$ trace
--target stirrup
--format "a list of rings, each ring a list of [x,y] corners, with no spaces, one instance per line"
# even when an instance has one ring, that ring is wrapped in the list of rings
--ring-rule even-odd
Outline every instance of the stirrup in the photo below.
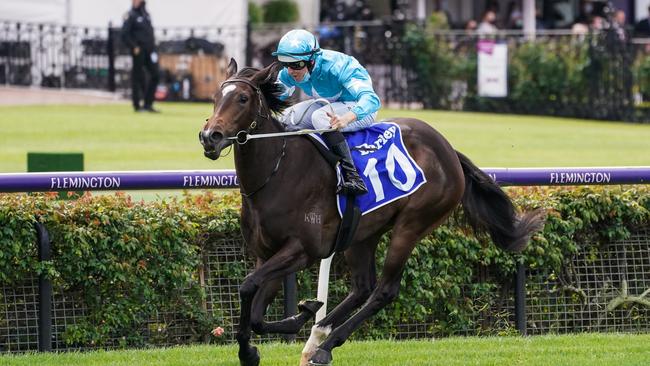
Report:
[[[347,181],[343,181],[337,188],[337,193],[341,193],[355,195],[355,196],[364,194],[368,193],[368,191],[364,184],[359,184],[355,182]]]

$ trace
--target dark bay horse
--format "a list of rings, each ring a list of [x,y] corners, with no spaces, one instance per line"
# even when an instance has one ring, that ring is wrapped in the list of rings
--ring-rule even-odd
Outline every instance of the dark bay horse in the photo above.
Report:
[[[362,323],[392,301],[398,294],[402,272],[413,249],[419,240],[445,221],[461,203],[470,224],[476,229],[489,233],[494,243],[505,250],[517,252],[523,250],[532,234],[543,226],[543,213],[538,210],[519,216],[508,196],[465,156],[455,151],[442,135],[424,122],[414,119],[394,119],[401,129],[405,146],[425,174],[427,182],[411,195],[395,201],[362,217],[352,244],[343,254],[351,272],[351,293],[312,329],[312,336],[303,353],[303,364],[326,365],[332,362],[332,349],[343,344]],[[274,297],[286,275],[299,271],[328,256],[332,250],[340,221],[335,200],[336,176],[333,170],[308,139],[300,137],[274,137],[258,139],[235,145],[235,164],[242,194],[241,228],[250,251],[257,257],[257,268],[246,277],[240,287],[241,311],[237,338],[241,365],[259,365],[260,357],[256,348],[250,344],[251,331],[258,333],[295,333],[313,316],[321,304],[315,301],[301,302],[299,315],[275,322],[265,322],[263,318],[266,307]],[[246,67],[237,73],[237,64],[231,59],[226,80],[215,96],[213,113],[199,134],[206,158],[217,159],[223,149],[235,142],[234,137],[239,136],[242,143],[245,132],[250,135],[283,132],[285,128],[272,116],[289,106],[277,98],[280,92],[275,82],[279,66],[275,64],[261,70]],[[380,236],[392,228],[391,237],[380,279],[375,274],[375,253]]]

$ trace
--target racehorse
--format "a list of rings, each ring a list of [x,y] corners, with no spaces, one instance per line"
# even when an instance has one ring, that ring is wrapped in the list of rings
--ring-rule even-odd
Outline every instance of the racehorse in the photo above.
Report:
[[[284,276],[302,270],[331,254],[340,221],[335,198],[337,183],[336,173],[308,139],[303,137],[276,136],[247,141],[250,135],[285,132],[284,126],[273,116],[289,105],[277,97],[281,92],[276,82],[279,65],[275,63],[263,69],[245,68],[238,72],[236,61],[230,60],[226,79],[215,96],[213,114],[207,119],[199,136],[206,157],[216,160],[225,148],[235,143],[234,158],[242,196],[241,231],[250,251],[257,259],[256,267],[243,281],[239,290],[241,305],[240,321],[237,336],[240,364],[245,366],[258,365],[261,359],[257,348],[250,344],[251,331],[258,333],[296,333],[315,313],[322,304],[316,301],[301,302],[299,315],[275,322],[264,322],[264,312],[278,291]],[[532,234],[543,226],[543,211],[537,210],[519,215],[509,198],[496,183],[462,154],[454,150],[441,134],[424,122],[416,119],[400,118],[391,121],[400,126],[405,147],[426,175],[426,182],[414,193],[362,216],[352,243],[343,254],[351,272],[351,293],[312,329],[312,334],[302,354],[304,365],[326,365],[332,362],[332,349],[342,345],[362,323],[396,298],[405,264],[419,240],[445,221],[461,203],[468,221],[475,230],[487,232],[494,243],[505,250],[516,252],[523,250]],[[375,254],[381,235],[392,229],[390,241],[379,281],[375,269]]]

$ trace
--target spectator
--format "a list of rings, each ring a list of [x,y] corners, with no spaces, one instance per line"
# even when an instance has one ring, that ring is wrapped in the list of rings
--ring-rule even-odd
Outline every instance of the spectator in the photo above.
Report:
[[[495,33],[498,29],[494,24],[496,20],[496,13],[492,10],[487,10],[483,15],[480,24],[478,25],[477,32],[482,35],[491,34]]]
[[[132,0],[132,7],[125,17],[125,19],[122,29],[122,39],[124,43],[131,51],[133,64],[132,69],[132,101],[135,112],[159,112],[153,108],[153,104],[155,93],[159,79],[159,74],[158,55],[156,51],[154,32],[150,16],[146,9],[144,0]],[[143,105],[140,104],[141,97],[143,93],[144,101]],[[147,84],[145,72],[149,74],[149,79]]]
[[[478,27],[477,20],[471,19],[465,23],[464,28],[465,33],[459,37],[454,49],[457,54],[464,54],[470,52],[474,52],[476,49],[476,31]]]
[[[583,36],[588,34],[589,32],[589,25],[581,21],[578,21],[572,25],[571,31],[573,35]]]
[[[636,37],[650,37],[650,7],[649,5],[648,10],[649,17],[647,17],[636,24],[634,31]]]
[[[619,27],[624,28],[626,27],[626,15],[624,11],[622,10],[616,10],[614,16],[614,21]]]
[[[536,30],[545,30],[549,28],[549,26],[547,23],[546,16],[545,18],[544,13],[541,7],[537,6],[535,9],[535,24]]]
[[[622,10],[616,10],[614,14],[613,19],[612,25],[621,41],[626,41],[629,37],[629,31],[626,22],[626,13]]]
[[[476,31],[478,27],[478,23],[474,19],[470,19],[466,24],[464,28],[466,32],[472,32]]]
[[[514,1],[511,1],[508,6],[508,18],[506,22],[507,29],[523,29],[523,13],[518,3]]]
[[[596,31],[596,32],[601,30],[604,29],[604,21],[603,17],[597,15],[593,15],[591,18],[590,24],[590,28],[592,31]]]

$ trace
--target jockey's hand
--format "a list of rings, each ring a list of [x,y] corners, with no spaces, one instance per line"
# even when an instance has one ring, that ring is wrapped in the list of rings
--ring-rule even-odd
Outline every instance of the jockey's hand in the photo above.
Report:
[[[353,121],[357,120],[357,117],[355,113],[350,111],[340,116],[326,111],[327,116],[330,117],[330,126],[335,129],[339,130],[346,127]]]

